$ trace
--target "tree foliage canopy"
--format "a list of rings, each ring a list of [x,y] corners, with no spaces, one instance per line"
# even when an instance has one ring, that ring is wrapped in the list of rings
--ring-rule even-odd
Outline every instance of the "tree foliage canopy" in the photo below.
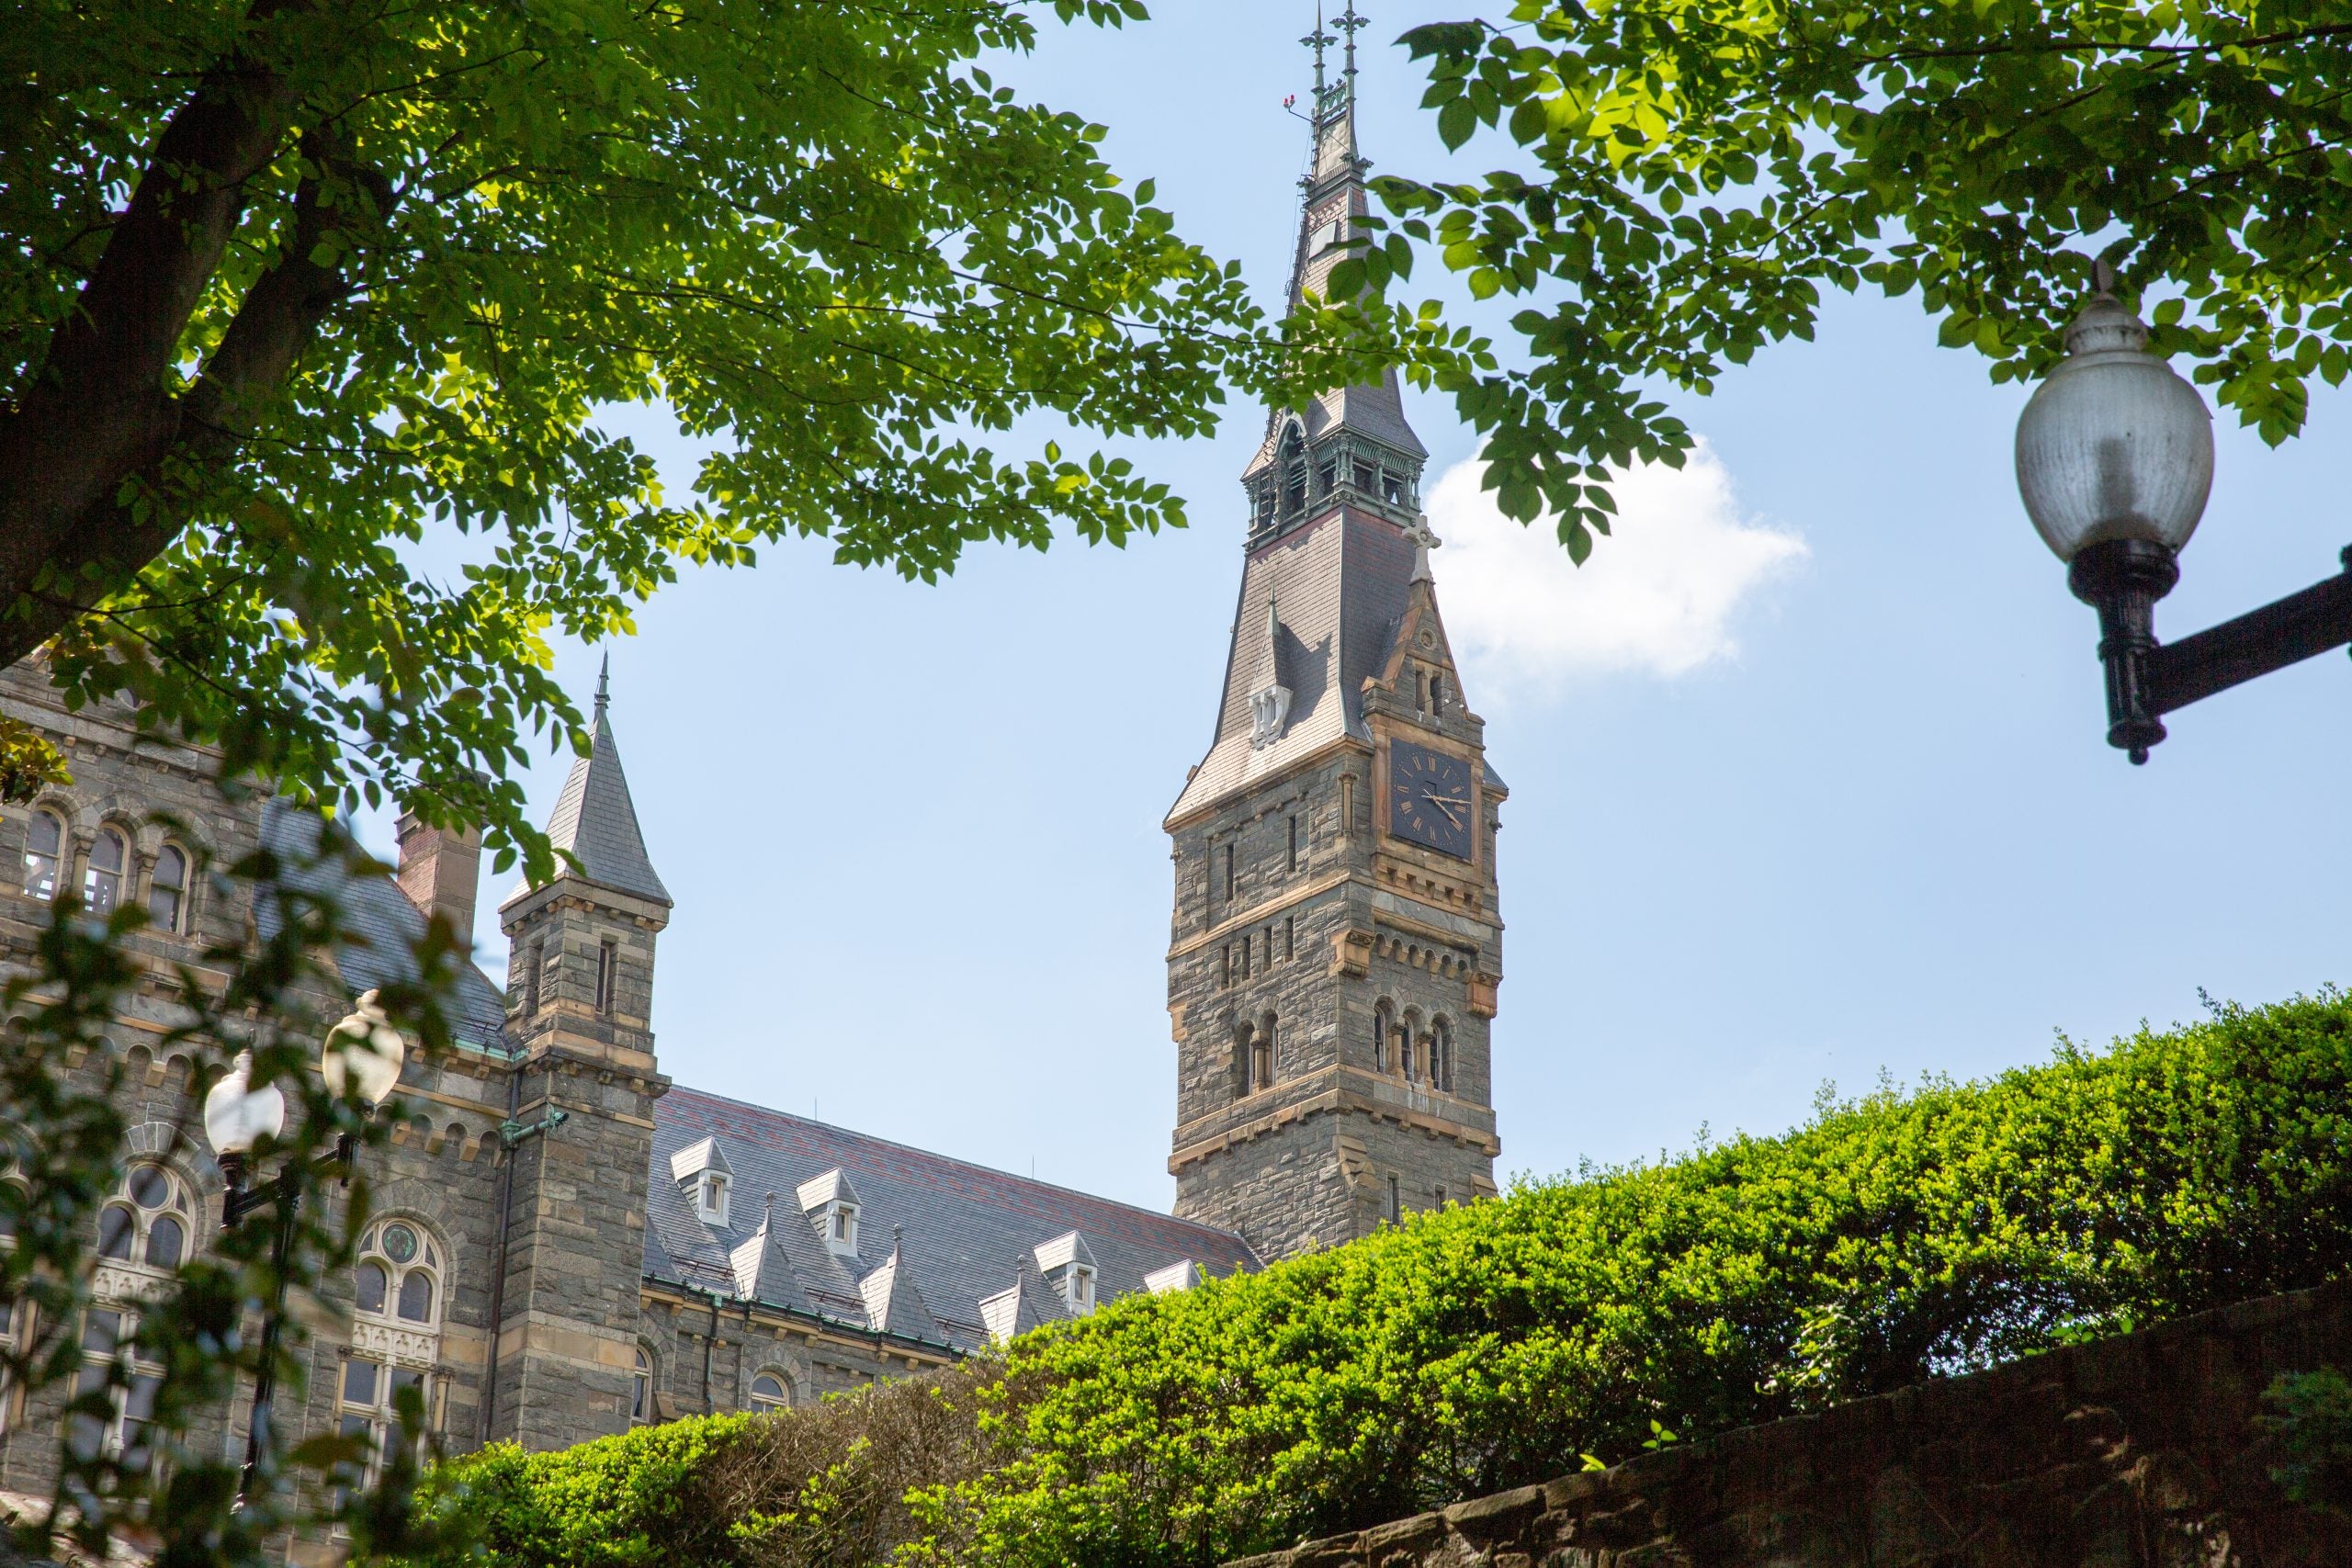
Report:
[[[57,633],[55,669],[84,695],[128,688],[157,723],[227,739],[232,766],[259,766],[329,797],[389,793],[545,852],[503,774],[530,731],[578,732],[579,717],[548,679],[548,635],[607,636],[682,562],[748,562],[759,543],[798,533],[833,540],[840,559],[933,578],[976,540],[1043,546],[1057,530],[1111,544],[1182,518],[1177,500],[1117,459],[991,445],[1019,415],[1041,411],[1097,434],[1190,435],[1210,429],[1227,385],[1277,389],[1275,342],[1237,275],[1178,236],[1147,185],[1124,191],[1096,152],[1101,129],[1018,98],[974,63],[984,51],[1027,49],[1035,23],[1012,0],[776,5],[768,0],[539,0],[419,6],[365,0],[32,0],[0,32],[0,660],[15,661]],[[598,427],[600,409],[657,403],[717,447],[686,495],[665,493],[646,454]],[[1110,24],[1143,15],[1136,0],[1052,0],[1060,18]],[[416,564],[425,539],[469,564],[435,578]]]
[[[1530,365],[1476,376],[1461,404],[1488,435],[1488,480],[1506,513],[1528,521],[1548,507],[1578,560],[1608,525],[1605,461],[1679,460],[1690,438],[1654,389],[1701,392],[1770,342],[1812,336],[1825,287],[1912,297],[1939,320],[1939,341],[1985,355],[1996,381],[2039,375],[2060,354],[2062,327],[2090,287],[2094,257],[2114,265],[2127,301],[2154,300],[2154,342],[2273,445],[2301,429],[2312,377],[2340,386],[2352,364],[2352,8],[2340,0],[1516,0],[1506,25],[1458,21],[1415,28],[1404,40],[1432,66],[1426,101],[1449,148],[1493,127],[1515,147],[1520,164],[1466,182],[1382,180],[1379,190],[1408,236],[1432,243],[1478,298],[1525,298],[1511,323]]]
[[[1522,1186],[1504,1200],[1417,1217],[1361,1242],[1173,1295],[1131,1297],[1014,1341],[1001,1371],[870,1391],[850,1404],[718,1428],[708,1459],[648,1490],[618,1445],[637,1443],[667,1466],[684,1439],[622,1438],[530,1459],[503,1449],[450,1467],[434,1483],[434,1510],[487,1519],[492,1560],[516,1568],[638,1561],[582,1540],[566,1518],[603,1517],[611,1543],[659,1542],[663,1562],[784,1568],[865,1564],[1205,1565],[1558,1474],[1589,1454],[1595,1463],[2334,1277],[2352,1249],[2352,1001],[2333,994],[2136,1036],[2102,1054],[2064,1044],[2053,1062],[1984,1082],[1825,1100],[1811,1124],[1784,1137],[1738,1137],[1666,1162]]]

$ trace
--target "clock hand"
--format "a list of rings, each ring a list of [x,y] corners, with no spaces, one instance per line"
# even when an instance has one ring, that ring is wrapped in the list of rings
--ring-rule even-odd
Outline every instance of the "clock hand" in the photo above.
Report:
[[[1424,791],[1424,798],[1445,813],[1448,818],[1457,829],[1463,826],[1462,819],[1455,815],[1454,808],[1458,807],[1466,810],[1467,802],[1457,798],[1438,796]]]

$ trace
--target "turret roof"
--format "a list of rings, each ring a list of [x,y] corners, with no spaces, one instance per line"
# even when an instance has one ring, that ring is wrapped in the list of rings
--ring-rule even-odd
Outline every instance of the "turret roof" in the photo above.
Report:
[[[596,886],[668,905],[673,902],[648,856],[609,718],[607,678],[601,673],[592,721],[590,754],[575,760],[546,829],[559,858],[559,876],[575,875]],[[574,871],[561,859],[566,852],[578,861]],[[526,882],[509,897],[508,902],[529,889]]]

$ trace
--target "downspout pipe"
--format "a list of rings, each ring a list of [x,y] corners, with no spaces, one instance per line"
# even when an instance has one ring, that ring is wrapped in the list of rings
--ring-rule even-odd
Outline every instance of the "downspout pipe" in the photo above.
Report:
[[[518,1156],[518,1145],[501,1136],[501,1174],[495,1250],[496,1268],[492,1279],[490,1317],[490,1337],[478,1445],[486,1447],[491,1440],[496,1404],[500,1344],[503,1334],[503,1294],[508,1265],[514,1174],[513,1167]],[[522,1066],[517,1065],[510,1072],[506,1123],[514,1124],[519,1111]]]

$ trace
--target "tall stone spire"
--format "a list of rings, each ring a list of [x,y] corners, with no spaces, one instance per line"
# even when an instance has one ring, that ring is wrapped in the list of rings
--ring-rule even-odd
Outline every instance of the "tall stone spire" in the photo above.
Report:
[[[1490,1069],[1501,933],[1494,857],[1504,785],[1486,761],[1483,722],[1467,705],[1438,606],[1418,487],[1427,453],[1405,419],[1396,377],[1328,393],[1303,410],[1271,409],[1264,441],[1244,474],[1251,511],[1216,734],[1166,818],[1176,869],[1168,998],[1177,1057],[1176,1122],[1170,1157],[1178,1216],[1238,1230],[1268,1258],[1350,1240],[1417,1211],[1491,1195],[1498,1140]],[[1353,40],[1363,21],[1352,7],[1303,40],[1314,52],[1313,162],[1305,186],[1289,295],[1295,310],[1326,290],[1333,268],[1367,243],[1365,170],[1356,140]],[[1017,1320],[1020,1292],[993,1297],[999,1314]],[[1329,51],[1343,37],[1349,46],[1335,81]]]
[[[1397,378],[1392,369],[1374,382],[1328,392],[1302,412],[1272,408],[1261,446],[1244,470],[1243,481],[1250,495],[1253,541],[1296,527],[1330,498],[1344,496],[1385,513],[1401,526],[1413,521],[1425,449],[1405,417]],[[1371,211],[1364,176],[1372,164],[1360,154],[1355,121],[1355,34],[1368,20],[1355,13],[1351,0],[1344,15],[1331,25],[1345,40],[1345,66],[1335,82],[1326,73],[1325,51],[1337,39],[1321,24],[1302,40],[1316,55],[1316,85],[1309,119],[1312,135],[1310,172],[1301,180],[1302,202],[1286,303],[1293,310],[1325,291],[1333,267],[1371,243],[1361,222]]]

